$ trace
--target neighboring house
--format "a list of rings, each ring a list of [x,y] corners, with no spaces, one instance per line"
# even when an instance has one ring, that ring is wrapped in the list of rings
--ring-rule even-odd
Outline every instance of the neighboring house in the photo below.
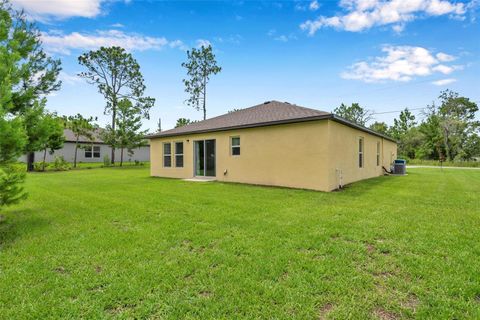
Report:
[[[100,137],[100,128],[93,133],[93,141],[91,141],[86,137],[81,136],[79,139],[79,147],[77,151],[77,163],[84,162],[103,162],[105,154],[111,159],[111,147],[105,144]],[[53,162],[57,156],[63,156],[66,161],[74,163],[75,145],[76,138],[73,132],[69,129],[64,129],[65,142],[63,148],[58,150],[51,154],[47,150],[46,157],[46,162]],[[149,161],[150,157],[150,148],[148,145],[143,147],[134,149],[134,155],[129,155],[126,149],[124,151],[124,162],[133,161]],[[43,161],[44,151],[37,151],[35,154],[35,162]],[[115,149],[115,161],[119,163],[121,151],[120,149]],[[26,162],[26,157],[22,155],[20,161]]]
[[[271,100],[259,105],[181,127],[150,135],[151,176],[179,178],[209,177],[222,181],[311,189],[325,191],[331,191],[351,182],[378,176],[384,173],[382,167],[389,168],[397,153],[397,144],[393,139],[329,113]]]

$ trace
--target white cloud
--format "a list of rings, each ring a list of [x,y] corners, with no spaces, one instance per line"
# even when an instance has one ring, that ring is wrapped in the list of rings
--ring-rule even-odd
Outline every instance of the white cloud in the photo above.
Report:
[[[196,42],[196,47],[199,48],[203,46],[204,47],[206,47],[211,46],[211,42],[209,40],[203,39],[198,39]]]
[[[63,71],[61,71],[59,75],[59,79],[64,83],[72,85],[82,81],[83,80],[76,75],[72,75],[67,73]]]
[[[12,0],[12,4],[17,8],[21,8],[25,10],[30,17],[36,20],[46,21],[53,18],[62,19],[73,17],[82,17],[91,18],[101,14],[101,4],[104,0],[24,0]]]
[[[441,64],[438,65],[432,68],[433,71],[436,71],[445,74],[449,74],[454,71],[454,68],[452,67]]]
[[[403,24],[399,24],[392,26],[393,31],[395,31],[397,33],[401,33],[405,28],[405,24],[401,23]]]
[[[186,51],[188,49],[186,45],[180,40],[169,41],[169,46],[172,48],[177,48],[181,50]]]
[[[439,52],[441,53],[436,54],[436,57],[439,61],[444,62],[448,62],[452,61],[456,59],[454,56],[443,53]]]
[[[278,36],[273,39],[279,41],[284,42],[288,42],[288,40],[289,40],[287,36],[283,35]]]
[[[341,74],[341,78],[359,80],[366,82],[399,81],[408,82],[416,77],[427,76],[435,73],[450,74],[455,70],[460,68],[460,66],[449,66],[445,64],[446,63],[437,57],[454,57],[441,52],[435,55],[427,49],[421,47],[407,46],[384,46],[382,50],[386,55],[374,58],[367,61],[361,61],[354,64]]]
[[[291,40],[296,40],[297,38],[294,34],[284,35],[283,34],[278,36],[277,36],[273,38],[274,40],[282,42],[287,42]]]
[[[457,80],[453,78],[449,78],[445,79],[434,81],[431,83],[437,86],[442,86],[450,84],[456,82]]]
[[[311,3],[310,1],[309,8],[311,11],[315,11],[319,9],[320,7],[320,6],[317,0],[313,0]]]
[[[223,37],[216,37],[214,38],[215,42],[224,43],[228,43],[237,45],[240,44],[243,38],[240,34],[234,34]]]
[[[116,24],[112,24],[111,27],[118,28],[124,28],[124,25],[120,23],[114,23]]]
[[[395,32],[401,32],[407,23],[423,16],[436,16],[447,15],[455,17],[462,17],[465,13],[468,6],[463,3],[457,3],[450,0],[342,0],[339,5],[344,9],[344,13],[329,17],[321,16],[314,20],[308,20],[300,25],[301,29],[306,31],[311,35],[315,34],[320,28],[327,27],[331,27],[352,32],[358,32],[369,29],[375,26],[391,25]]]
[[[46,50],[51,53],[57,53],[67,55],[71,54],[71,50],[89,50],[96,49],[102,46],[119,46],[124,48],[129,51],[159,50],[168,45],[174,47],[178,47],[177,40],[169,42],[166,38],[162,37],[158,38],[145,36],[133,33],[127,33],[117,30],[110,30],[102,31],[100,30],[93,33],[87,33],[73,32],[69,34],[64,34],[57,31],[53,32],[46,32],[41,34],[41,39]]]

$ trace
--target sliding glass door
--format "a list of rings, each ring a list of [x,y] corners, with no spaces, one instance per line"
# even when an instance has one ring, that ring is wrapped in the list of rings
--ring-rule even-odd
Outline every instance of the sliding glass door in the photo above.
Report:
[[[195,166],[195,176],[203,176],[212,177],[216,176],[215,155],[215,140],[202,140],[200,141],[195,141],[194,147],[195,149],[195,160],[194,158]]]

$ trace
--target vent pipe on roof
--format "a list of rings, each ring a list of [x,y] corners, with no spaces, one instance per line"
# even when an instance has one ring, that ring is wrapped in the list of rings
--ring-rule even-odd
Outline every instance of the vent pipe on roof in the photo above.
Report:
[[[267,101],[265,102],[264,103],[264,104],[268,104],[272,101]]]

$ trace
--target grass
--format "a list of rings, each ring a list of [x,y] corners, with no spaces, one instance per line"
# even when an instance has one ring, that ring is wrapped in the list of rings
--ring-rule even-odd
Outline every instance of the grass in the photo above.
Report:
[[[480,318],[479,213],[480,172],[463,170],[413,169],[404,177],[382,177],[354,184],[341,192],[328,193],[221,183],[199,183],[148,177],[148,168],[128,167],[28,175],[27,187],[30,195],[28,200],[3,212],[7,219],[0,224],[0,319],[107,318],[200,319],[222,318],[319,319],[327,318],[346,319],[396,319],[411,318],[466,319]]]
[[[411,159],[407,160],[407,165],[414,165],[435,166],[439,166],[441,165],[447,167],[480,167],[480,161],[445,161],[440,164],[440,162],[436,160],[428,160],[414,159]]]
[[[47,164],[46,162],[45,171],[64,171],[71,170],[92,169],[108,167],[119,167],[121,163],[117,162],[115,164],[111,164],[107,166],[102,162],[78,162],[76,167],[74,168],[72,163],[66,163],[65,167],[59,170],[55,167],[53,162]],[[136,166],[142,166],[149,165],[149,162],[143,162],[125,161],[122,165],[123,167]],[[17,163],[18,167],[26,169],[26,163]],[[41,164],[38,163],[39,168],[41,168]],[[35,171],[41,171],[41,169]]]

